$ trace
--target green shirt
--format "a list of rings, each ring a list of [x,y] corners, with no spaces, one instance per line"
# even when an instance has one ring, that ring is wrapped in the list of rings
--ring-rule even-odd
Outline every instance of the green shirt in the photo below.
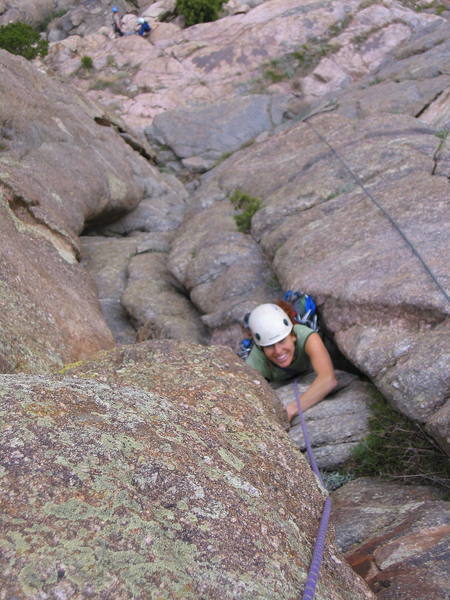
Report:
[[[261,373],[268,381],[273,381],[277,382],[287,380],[311,368],[310,360],[304,349],[305,344],[308,338],[314,331],[306,326],[302,325],[295,325],[293,331],[297,337],[294,359],[289,367],[283,368],[276,365],[269,360],[258,346],[254,344],[246,362]]]

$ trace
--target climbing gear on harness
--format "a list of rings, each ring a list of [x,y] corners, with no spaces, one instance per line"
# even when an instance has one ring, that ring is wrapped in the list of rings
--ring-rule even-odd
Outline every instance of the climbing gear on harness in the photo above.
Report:
[[[325,546],[326,537],[331,511],[331,500],[329,495],[327,495],[322,514],[308,574],[302,598],[302,600],[313,600],[315,593],[315,588],[318,580],[320,567]],[[325,486],[314,456],[309,435],[300,402],[300,397],[297,380],[294,384],[295,399],[302,429],[309,462],[312,469],[319,481],[325,491]]]
[[[300,291],[287,290],[283,296],[283,300],[293,305],[296,314],[295,319],[295,323],[302,324],[307,326],[317,333],[319,329],[317,321],[316,304],[311,296]]]
[[[284,310],[275,304],[268,303],[262,304],[255,308],[250,314],[248,318],[248,326],[252,334],[253,339],[256,344],[263,347],[274,344],[287,337],[294,327],[289,317]]]
[[[238,356],[244,360],[246,360],[246,359],[250,353],[253,343],[252,339],[248,338],[244,338],[240,343],[238,353],[237,351]]]

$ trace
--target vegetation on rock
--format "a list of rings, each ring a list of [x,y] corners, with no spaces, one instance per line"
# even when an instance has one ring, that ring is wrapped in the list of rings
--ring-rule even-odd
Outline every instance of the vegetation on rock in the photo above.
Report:
[[[254,214],[260,209],[261,205],[260,199],[251,196],[239,190],[235,190],[235,191],[230,198],[230,201],[235,208],[236,209],[241,211],[240,213],[235,215],[234,217],[238,230],[243,233],[248,233],[251,228],[251,221]]]
[[[176,13],[184,17],[186,26],[190,26],[199,23],[209,22],[218,19],[220,11],[222,7],[223,0],[177,0],[176,7]]]
[[[48,41],[41,39],[39,32],[29,25],[22,22],[15,22],[0,27],[0,48],[1,48],[13,54],[22,56],[30,61],[38,56],[44,57],[48,52]]]
[[[426,433],[420,423],[414,422],[397,412],[383,400],[378,399],[371,408],[373,415],[369,422],[370,434],[354,450],[352,459],[345,469],[347,473],[352,473],[356,476],[379,476],[387,478],[400,480],[405,483],[436,485],[448,491],[450,483],[450,465],[448,457]]]
[[[83,56],[81,59],[81,64],[82,68],[87,69],[89,70],[93,68],[93,59],[89,56]]]

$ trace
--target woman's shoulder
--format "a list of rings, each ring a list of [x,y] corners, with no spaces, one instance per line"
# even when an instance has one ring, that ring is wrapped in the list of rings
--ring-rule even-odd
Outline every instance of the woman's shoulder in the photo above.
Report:
[[[266,357],[262,350],[255,344],[254,344],[249,355],[246,360],[246,363],[260,372],[266,378],[270,376],[270,369],[269,362]]]
[[[303,345],[311,334],[315,333],[314,330],[313,330],[305,325],[300,324],[296,324],[295,326],[294,324],[294,333],[296,334],[297,340],[298,341]]]

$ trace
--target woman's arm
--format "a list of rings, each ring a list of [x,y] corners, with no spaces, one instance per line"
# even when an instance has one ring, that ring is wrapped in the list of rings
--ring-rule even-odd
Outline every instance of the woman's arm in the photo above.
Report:
[[[319,334],[313,333],[308,338],[303,349],[309,357],[313,368],[316,374],[316,378],[303,394],[301,397],[301,407],[302,411],[306,410],[326,397],[335,387],[337,383],[331,359],[327,350]],[[289,420],[298,414],[296,402],[294,401],[286,407]]]

